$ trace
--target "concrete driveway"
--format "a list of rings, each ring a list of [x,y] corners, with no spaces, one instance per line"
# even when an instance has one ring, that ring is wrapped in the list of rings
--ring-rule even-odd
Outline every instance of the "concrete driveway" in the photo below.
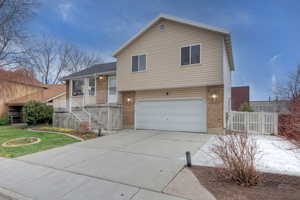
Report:
[[[184,166],[185,162],[185,152],[189,151],[193,153],[197,152],[209,139],[210,135],[191,133],[165,132],[160,131],[124,130],[116,134],[70,145],[13,159],[6,159],[0,160],[0,187],[7,189],[30,198],[39,199],[92,199],[103,199],[108,200],[112,199],[151,200],[179,200],[183,198],[174,197],[161,193],[171,181]]]

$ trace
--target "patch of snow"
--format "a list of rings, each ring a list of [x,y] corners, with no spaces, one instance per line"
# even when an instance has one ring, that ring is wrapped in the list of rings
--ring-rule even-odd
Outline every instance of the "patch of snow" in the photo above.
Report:
[[[260,153],[257,160],[256,159],[257,166],[256,166],[259,171],[283,174],[300,176],[300,149],[297,149],[295,145],[279,137],[275,136],[253,136],[256,141],[258,148]],[[213,167],[217,166],[218,167],[222,166],[222,161],[210,152],[210,150],[213,144],[216,143],[216,136],[214,136],[197,152],[192,156],[192,164],[194,165],[209,166]]]

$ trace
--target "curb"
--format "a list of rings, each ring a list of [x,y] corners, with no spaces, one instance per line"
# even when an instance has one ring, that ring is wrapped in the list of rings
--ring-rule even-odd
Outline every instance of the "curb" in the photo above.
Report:
[[[34,200],[31,198],[27,197],[15,192],[0,187],[0,194],[12,200]]]

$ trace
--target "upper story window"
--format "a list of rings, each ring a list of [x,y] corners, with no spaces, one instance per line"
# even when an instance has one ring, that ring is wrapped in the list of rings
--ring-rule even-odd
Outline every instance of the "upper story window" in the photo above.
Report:
[[[83,79],[79,79],[77,80],[72,80],[72,96],[79,96],[83,95],[84,81]]]
[[[192,45],[190,46],[182,47],[181,50],[181,65],[199,64],[200,62],[200,45]]]
[[[132,72],[142,72],[146,71],[146,55],[142,54],[144,55],[140,55],[132,56]]]
[[[89,79],[89,86],[88,90],[89,96],[95,96],[95,88],[96,82],[94,77],[90,78]]]

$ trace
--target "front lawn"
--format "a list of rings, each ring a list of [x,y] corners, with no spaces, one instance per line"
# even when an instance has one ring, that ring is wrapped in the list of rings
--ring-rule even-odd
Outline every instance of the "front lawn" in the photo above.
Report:
[[[42,132],[35,132],[29,131],[25,129],[15,127],[7,126],[0,126],[0,157],[14,158],[17,157],[49,149],[73,143],[80,141],[76,139],[65,135],[52,133]],[[2,144],[10,140],[17,138],[25,138],[28,137],[35,137],[41,139],[41,142],[35,144],[16,147],[3,147]]]

